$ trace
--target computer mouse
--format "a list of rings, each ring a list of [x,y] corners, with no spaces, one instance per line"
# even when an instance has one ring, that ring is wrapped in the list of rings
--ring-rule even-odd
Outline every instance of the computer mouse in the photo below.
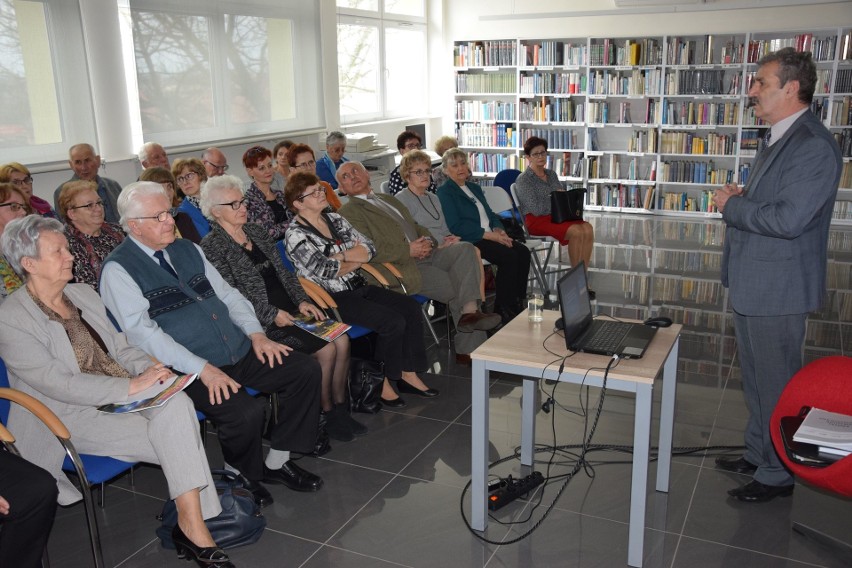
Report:
[[[672,326],[672,322],[671,318],[663,316],[657,316],[648,319],[644,321],[644,325],[661,328]]]

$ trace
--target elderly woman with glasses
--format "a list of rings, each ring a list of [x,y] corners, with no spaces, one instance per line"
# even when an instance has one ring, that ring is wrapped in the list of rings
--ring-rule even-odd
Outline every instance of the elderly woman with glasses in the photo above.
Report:
[[[316,162],[316,174],[322,180],[330,184],[332,188],[336,190],[338,186],[336,178],[337,168],[349,160],[343,156],[346,148],[346,137],[342,132],[336,131],[331,131],[326,138],[326,151],[322,157]]]
[[[125,461],[143,461],[160,465],[167,481],[169,496],[175,500],[179,519],[172,534],[179,557],[195,559],[202,566],[232,567],[227,555],[215,543],[203,520],[219,515],[221,507],[200,435],[194,405],[184,393],[178,393],[163,406],[134,413],[116,414],[98,411],[99,405],[127,402],[130,398],[170,378],[172,372],[162,364],[153,362],[146,353],[129,345],[124,335],[115,330],[98,295],[87,285],[68,283],[72,276],[73,257],[68,249],[63,225],[57,220],[31,216],[9,223],[0,240],[11,265],[25,279],[25,286],[10,296],[0,307],[0,353],[8,368],[11,386],[36,398],[48,406],[68,428],[78,452],[112,457]],[[80,499],[79,493],[61,472],[65,452],[34,416],[14,405],[9,416],[9,426],[18,436],[16,443],[28,460],[51,473],[58,480],[60,504],[69,504]]]
[[[25,193],[19,186],[8,183],[0,183],[0,234],[9,222],[34,213],[29,204]],[[0,278],[2,278],[2,286],[0,286],[0,303],[10,294],[22,286],[23,281],[8,263],[0,248]]]
[[[87,284],[98,291],[101,270],[104,259],[124,240],[125,235],[120,226],[105,221],[103,203],[97,193],[97,184],[90,181],[76,180],[63,184],[59,197],[58,204],[61,216],[67,221],[66,234],[70,250],[74,258],[73,276],[75,282]]]
[[[520,212],[525,215],[525,223],[531,235],[548,235],[558,239],[561,245],[567,245],[569,258],[572,266],[576,266],[581,260],[589,269],[594,242],[594,229],[589,223],[581,220],[553,223],[551,216],[551,192],[565,189],[556,172],[546,167],[548,159],[548,143],[544,138],[532,136],[524,144],[524,153],[529,167],[517,177],[515,186]]]
[[[276,173],[271,151],[264,147],[254,146],[245,152],[242,158],[245,169],[252,181],[245,194],[248,213],[248,221],[262,227],[274,241],[282,240],[293,214],[288,210],[282,190],[273,188],[272,183]]]
[[[349,363],[349,339],[345,334],[329,343],[294,325],[294,317],[301,315],[320,320],[327,316],[311,302],[295,274],[285,268],[274,242],[262,227],[247,220],[247,199],[243,194],[241,181],[237,177],[225,175],[208,180],[201,192],[201,207],[212,223],[212,230],[201,242],[206,257],[227,282],[252,303],[257,317],[269,338],[307,354],[312,354],[322,367],[321,407],[326,420],[326,430],[332,439],[348,441],[367,432],[366,427],[351,418],[345,406]]]
[[[401,156],[405,156],[410,151],[422,149],[422,140],[418,134],[412,131],[404,131],[397,137],[397,147]],[[388,193],[394,195],[405,189],[407,183],[401,175],[399,165],[391,171],[388,184]],[[432,193],[436,193],[437,187],[431,179],[427,190]]]
[[[208,178],[204,163],[196,158],[186,158],[173,161],[171,172],[177,181],[178,195],[182,200],[177,209],[177,213],[185,213],[192,221],[194,227],[200,239],[210,232],[210,226],[209,222],[202,213],[199,204],[201,186]],[[188,234],[183,238],[189,238]]]
[[[0,183],[10,183],[21,189],[29,201],[29,203],[34,212],[42,216],[50,218],[57,218],[56,213],[51,206],[49,202],[33,194],[33,179],[29,170],[22,164],[15,162],[10,162],[0,167]]]
[[[291,173],[296,172],[309,173],[317,176],[317,165],[313,149],[309,145],[303,144],[294,144],[288,151],[288,160],[293,171]],[[325,190],[327,206],[330,206],[333,211],[337,211],[341,206],[341,202],[339,198],[329,182],[320,180],[320,184]]]
[[[168,169],[160,167],[152,167],[144,170],[140,175],[138,181],[151,181],[160,184],[166,191],[170,200],[172,205],[175,209],[174,222],[175,220],[175,233],[178,238],[185,238],[197,244],[201,242],[201,237],[199,236],[191,217],[186,213],[177,211],[181,201],[176,192],[177,183],[173,175]]]

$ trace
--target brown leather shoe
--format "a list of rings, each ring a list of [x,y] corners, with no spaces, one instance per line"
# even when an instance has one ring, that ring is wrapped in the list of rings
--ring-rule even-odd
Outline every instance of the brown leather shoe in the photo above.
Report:
[[[457,329],[462,332],[471,332],[476,330],[485,331],[492,329],[502,322],[499,315],[495,314],[487,314],[480,311],[468,313],[462,315],[457,324]]]
[[[456,354],[455,358],[456,364],[467,366],[471,366],[471,358],[469,354]]]

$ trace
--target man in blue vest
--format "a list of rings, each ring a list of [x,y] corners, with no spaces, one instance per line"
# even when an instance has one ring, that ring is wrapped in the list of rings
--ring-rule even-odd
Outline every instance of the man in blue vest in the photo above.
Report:
[[[322,485],[321,478],[302,469],[290,457],[290,452],[311,453],[317,437],[321,378],[320,366],[314,359],[268,339],[256,317],[251,303],[224,281],[196,244],[184,239],[175,239],[171,203],[160,183],[137,182],[125,187],[117,201],[122,225],[129,237],[106,258],[100,286],[103,299],[130,342],[181,373],[199,373],[199,379],[185,390],[197,408],[216,423],[226,467],[241,472],[259,505],[271,504],[273,498],[259,482],[282,484],[296,491],[318,491]],[[263,462],[261,443],[265,404],[245,393],[244,385],[266,393],[278,393],[280,419],[272,431],[270,452]]]

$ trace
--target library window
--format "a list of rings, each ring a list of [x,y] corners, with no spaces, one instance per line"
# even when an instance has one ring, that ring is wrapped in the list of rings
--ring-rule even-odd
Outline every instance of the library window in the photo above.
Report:
[[[425,8],[423,0],[338,0],[338,24],[337,29],[339,93],[341,118],[344,123],[398,117],[425,112],[426,107],[426,85],[427,63]]]

